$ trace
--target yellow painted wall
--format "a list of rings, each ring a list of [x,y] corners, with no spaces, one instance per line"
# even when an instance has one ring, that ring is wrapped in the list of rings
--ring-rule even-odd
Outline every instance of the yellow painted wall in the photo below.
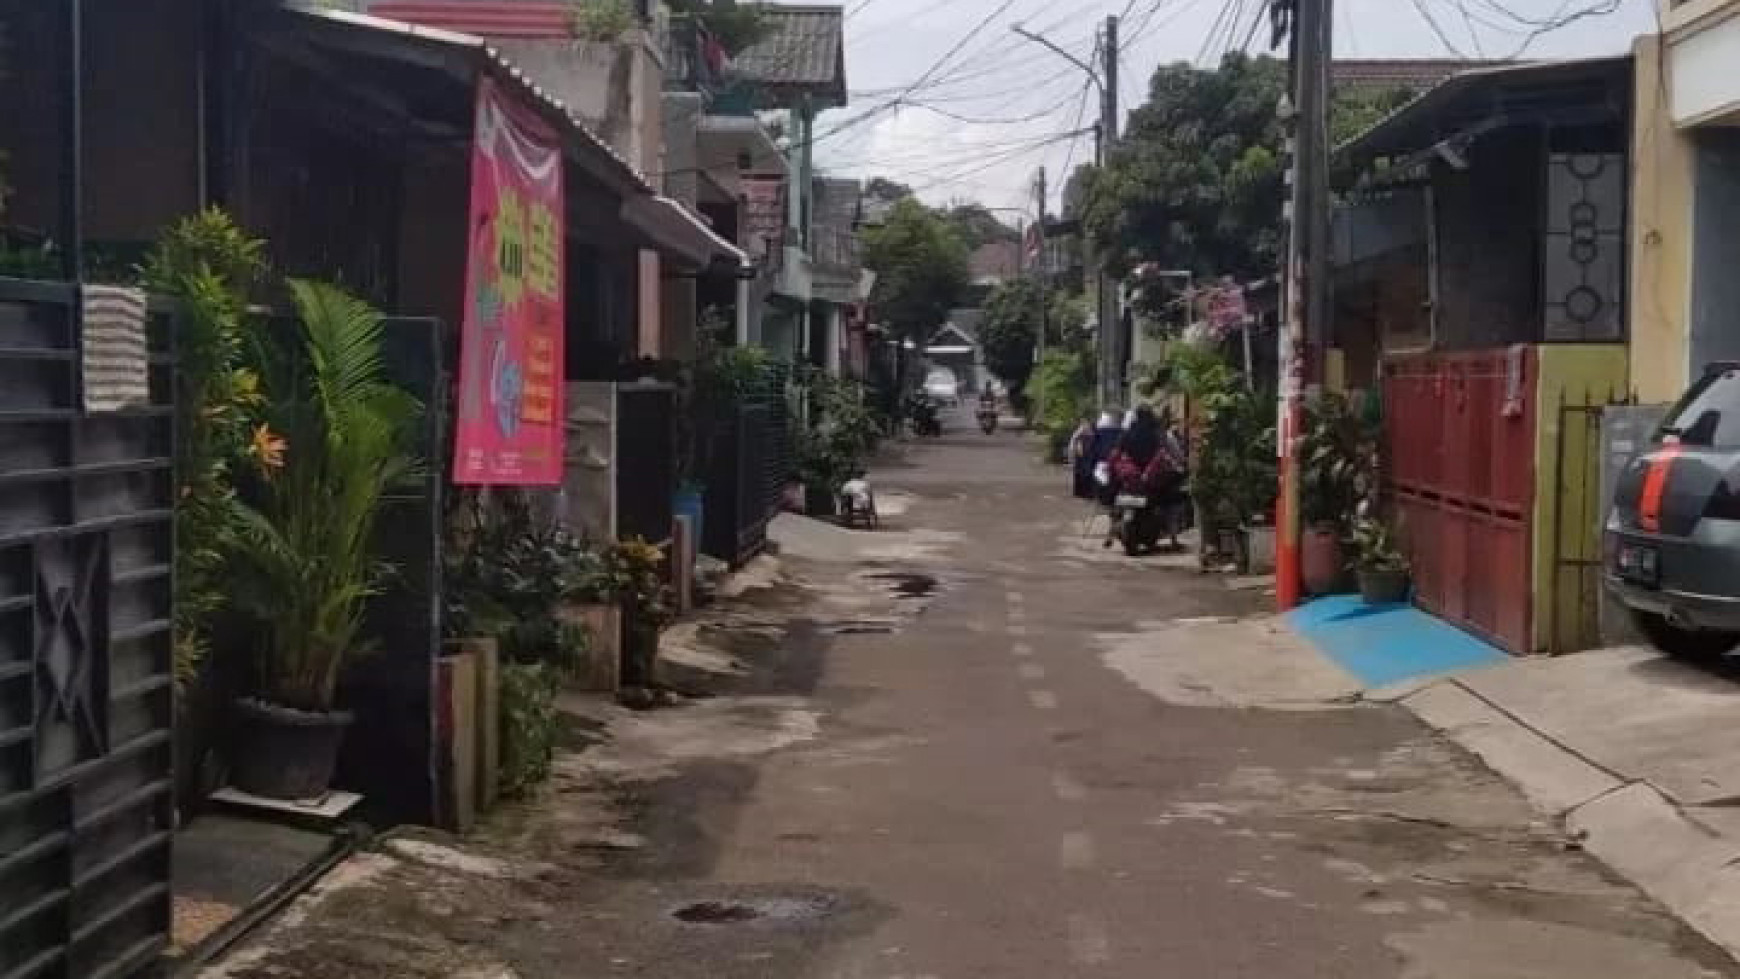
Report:
[[[1641,403],[1670,402],[1678,397],[1688,382],[1694,158],[1690,137],[1673,126],[1669,115],[1667,83],[1662,73],[1664,45],[1659,35],[1640,36],[1634,45],[1636,86],[1630,240],[1629,324],[1631,340],[1631,382]]]
[[[1580,571],[1577,565],[1560,565],[1561,557],[1597,562],[1600,552],[1599,528],[1606,502],[1599,499],[1599,461],[1598,418],[1592,413],[1561,411],[1561,405],[1602,405],[1621,396],[1627,387],[1628,352],[1624,344],[1603,345],[1546,345],[1539,347],[1532,525],[1532,651],[1562,652],[1594,646],[1598,640],[1598,573]]]

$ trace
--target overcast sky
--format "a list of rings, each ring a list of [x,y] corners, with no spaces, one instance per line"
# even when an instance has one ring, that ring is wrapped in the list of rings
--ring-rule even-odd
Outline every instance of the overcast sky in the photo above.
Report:
[[[1092,157],[1092,136],[1062,136],[1093,121],[1098,109],[1091,96],[1083,109],[1084,75],[1059,56],[1017,36],[1010,27],[1018,22],[1087,60],[1094,50],[1095,31],[1106,15],[1124,13],[1123,112],[1140,102],[1155,66],[1181,60],[1211,63],[1255,33],[1253,52],[1267,48],[1266,18],[1255,24],[1264,0],[845,0],[849,107],[825,113],[817,124],[817,158],[826,171],[863,177],[886,176],[911,184],[931,203],[973,199],[994,207],[1026,206],[1033,173],[1042,164],[1055,176]],[[1502,57],[1515,55],[1528,37],[1500,19],[1500,9],[1534,21],[1589,7],[1617,4],[1617,12],[1580,21],[1536,38],[1525,50],[1528,57],[1572,57],[1628,51],[1632,36],[1653,29],[1655,0],[1336,0],[1336,54],[1341,58]],[[971,34],[963,46],[921,83],[924,73]],[[906,101],[924,104],[884,107],[919,82]],[[1238,13],[1238,25],[1230,30],[1226,13]],[[1061,177],[1053,176],[1053,205]]]

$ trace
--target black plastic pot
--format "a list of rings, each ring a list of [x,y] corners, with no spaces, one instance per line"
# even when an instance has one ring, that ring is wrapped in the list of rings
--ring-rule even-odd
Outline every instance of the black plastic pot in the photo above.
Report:
[[[241,791],[261,797],[284,800],[306,800],[324,797],[330,785],[336,765],[338,751],[353,716],[350,712],[308,712],[244,698],[234,703],[235,733],[230,750],[230,784]]]
[[[838,499],[836,493],[826,489],[805,485],[804,490],[805,511],[806,515],[814,517],[834,517],[838,511]]]
[[[1375,605],[1401,604],[1408,599],[1410,581],[1407,572],[1398,570],[1362,570],[1357,571],[1358,584],[1361,596],[1366,604]]]

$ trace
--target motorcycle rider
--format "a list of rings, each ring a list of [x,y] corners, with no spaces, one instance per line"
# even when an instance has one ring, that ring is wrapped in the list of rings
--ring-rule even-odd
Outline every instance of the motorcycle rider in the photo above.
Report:
[[[979,391],[976,416],[985,432],[989,434],[995,429],[998,418],[998,410],[996,393],[987,385]]]
[[[1173,546],[1177,546],[1175,522],[1170,519],[1172,501],[1185,479],[1185,463],[1177,440],[1150,406],[1142,405],[1133,412],[1131,421],[1109,457],[1111,484],[1115,492],[1149,496],[1165,515]]]

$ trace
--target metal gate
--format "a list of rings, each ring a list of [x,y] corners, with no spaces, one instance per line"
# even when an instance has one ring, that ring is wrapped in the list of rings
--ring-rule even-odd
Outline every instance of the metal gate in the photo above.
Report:
[[[650,383],[627,383],[617,386],[617,441],[615,455],[617,490],[617,533],[621,539],[639,538],[663,548],[671,540],[674,522],[673,496],[676,490],[675,445],[675,391],[669,385]]]
[[[784,488],[791,472],[789,420],[785,369],[771,369],[759,390],[749,392],[718,421],[708,471],[703,550],[737,568],[765,549],[767,525],[780,510]]]
[[[101,414],[85,413],[76,292],[72,286],[0,279],[0,698],[0,978],[116,979],[148,969],[167,946],[171,916],[172,756],[173,362],[170,322],[160,311],[151,317],[148,404]]]
[[[1528,652],[1531,639],[1530,567],[1535,443],[1536,355],[1531,348],[1509,350],[1417,355],[1389,359],[1384,366],[1386,484],[1414,569],[1417,602],[1429,611],[1518,653]]]
[[[1554,563],[1548,614],[1548,652],[1556,655],[1598,646],[1601,639],[1601,584],[1602,560],[1601,531],[1607,506],[1602,475],[1602,418],[1609,405],[1572,402],[1561,392],[1557,409],[1559,434],[1555,459],[1553,515]]]

